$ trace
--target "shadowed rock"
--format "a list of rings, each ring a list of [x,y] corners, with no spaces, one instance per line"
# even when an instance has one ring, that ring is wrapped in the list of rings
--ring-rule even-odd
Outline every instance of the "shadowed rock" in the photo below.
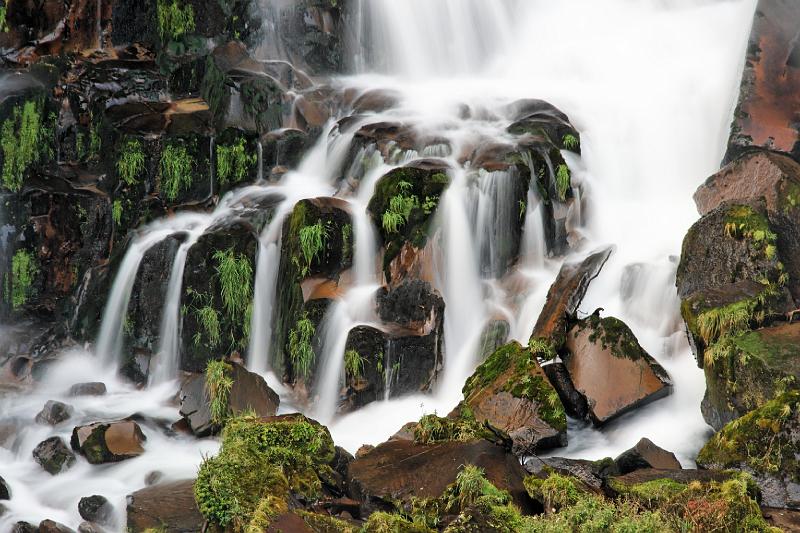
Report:
[[[6,481],[0,476],[0,500],[9,500],[11,497],[11,491]]]
[[[146,487],[127,496],[127,528],[131,531],[142,531],[151,528],[168,533],[198,533],[202,530],[204,519],[197,507],[194,494],[194,480],[183,480]]]
[[[69,419],[73,412],[73,408],[70,406],[61,402],[51,400],[46,402],[44,408],[36,415],[35,420],[38,423],[43,424],[56,425]]]
[[[73,397],[78,396],[98,396],[105,395],[107,391],[105,383],[100,382],[90,382],[86,383],[81,383],[73,385],[69,390],[68,395]]]
[[[33,456],[37,463],[41,465],[43,469],[52,475],[55,475],[71,467],[76,461],[75,455],[70,450],[62,438],[54,436],[43,441],[36,446],[33,451]]]
[[[89,463],[94,464],[117,462],[135,457],[145,452],[142,445],[146,438],[138,424],[131,420],[122,420],[113,422],[105,423],[100,422],[88,425],[74,427],[70,443],[72,448],[85,456]]]
[[[113,516],[113,507],[109,501],[104,497],[99,495],[94,495],[81,498],[78,503],[78,510],[81,517],[85,520],[96,523],[108,525]]]
[[[660,448],[647,438],[642,438],[635,446],[619,455],[614,461],[618,468],[621,475],[627,474],[636,470],[647,468],[651,468],[665,470],[681,470],[682,466],[673,453]]]

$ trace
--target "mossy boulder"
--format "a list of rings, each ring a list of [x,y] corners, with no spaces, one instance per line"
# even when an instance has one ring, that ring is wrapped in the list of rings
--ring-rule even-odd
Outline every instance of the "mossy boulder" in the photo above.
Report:
[[[757,409],[727,424],[702,448],[697,458],[698,465],[707,468],[733,468],[751,472],[762,490],[765,505],[776,507],[800,508],[800,466],[797,461],[800,456],[800,391],[782,393]]]
[[[596,425],[601,425],[631,410],[668,395],[671,391],[672,382],[667,373],[640,345],[630,328],[620,320],[613,317],[601,318],[596,314],[576,323],[568,333],[564,363],[576,390],[586,397],[589,418]]]
[[[105,423],[100,422],[88,425],[75,427],[72,434],[70,444],[73,450],[80,452],[90,464],[100,464],[120,461],[136,457],[144,453],[143,444],[146,438],[139,425],[132,420],[121,420]]]
[[[566,414],[558,394],[552,386],[538,363],[537,353],[514,342],[500,348],[478,367],[473,375],[467,380],[463,389],[464,398],[463,405],[471,411],[478,422],[486,422],[508,434],[513,442],[513,452],[518,455],[530,455],[541,450],[566,445]]]

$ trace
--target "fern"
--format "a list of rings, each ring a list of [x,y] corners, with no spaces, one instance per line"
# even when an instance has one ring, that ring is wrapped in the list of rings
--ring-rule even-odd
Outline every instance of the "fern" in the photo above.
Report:
[[[561,164],[557,167],[556,178],[556,185],[558,197],[562,202],[566,200],[567,193],[571,186],[571,174],[569,169],[566,164]]]
[[[198,322],[203,330],[208,341],[208,347],[215,348],[220,344],[221,338],[221,332],[219,316],[218,312],[209,305],[195,309],[195,315]],[[196,345],[200,344],[202,337],[198,336],[194,339]]]
[[[244,317],[250,300],[252,296],[252,282],[253,270],[249,258],[243,254],[237,255],[232,247],[227,250],[217,250],[213,256],[217,263],[216,270],[221,287],[221,294],[226,314],[230,322],[237,323]]]
[[[161,189],[168,200],[173,201],[176,199],[181,191],[190,187],[192,182],[193,162],[185,147],[181,146],[168,145],[163,151],[161,159]]]
[[[365,362],[363,357],[355,350],[347,350],[344,355],[346,374],[354,380],[359,379],[363,376]]]
[[[300,250],[304,260],[301,275],[304,276],[308,273],[315,258],[319,258],[326,245],[329,236],[327,226],[319,219],[315,224],[302,227],[299,232],[298,237],[300,246]]]
[[[315,354],[312,345],[312,340],[315,334],[315,326],[305,312],[298,321],[293,329],[289,333],[289,353],[294,371],[295,377],[307,378],[310,374],[315,360]]]
[[[119,177],[128,185],[132,186],[137,184],[139,175],[144,171],[145,163],[145,157],[142,145],[139,140],[134,139],[126,141],[121,150],[121,155],[116,166]]]
[[[246,179],[249,171],[257,162],[257,156],[254,154],[247,155],[244,139],[240,138],[231,146],[219,145],[216,146],[216,162],[217,178],[220,184],[224,185],[229,182],[238,183]]]
[[[568,133],[562,137],[562,145],[564,149],[568,150],[573,151],[578,148],[579,144],[578,138],[573,135]]]

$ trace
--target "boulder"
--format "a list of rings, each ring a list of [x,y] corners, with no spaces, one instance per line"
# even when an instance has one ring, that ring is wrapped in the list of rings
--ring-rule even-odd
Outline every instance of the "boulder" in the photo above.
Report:
[[[28,522],[23,521],[19,521],[13,524],[11,529],[11,533],[38,533],[39,531],[37,527],[32,524]]]
[[[611,317],[601,318],[597,315],[593,315],[579,322],[568,332],[566,346],[568,353],[565,357],[564,362],[577,391],[586,397],[591,421],[596,425],[601,425],[633,409],[668,395],[671,391],[671,381],[665,370],[642,348],[629,328],[621,320]]]
[[[666,470],[681,470],[682,466],[673,453],[660,448],[647,438],[642,438],[634,447],[622,453],[614,460],[621,475],[627,474],[636,470],[647,468]]]
[[[529,349],[513,342],[499,349],[477,368],[475,372],[467,381],[463,389],[464,399],[462,406],[470,410],[478,422],[487,422],[492,426],[508,434],[513,443],[513,452],[520,456],[528,456],[545,449],[566,445],[566,414],[558,394],[548,380],[537,360],[537,356]]]
[[[658,480],[668,480],[685,485],[688,485],[693,482],[707,483],[712,482],[722,482],[733,477],[733,473],[716,470],[690,469],[666,469],[668,470],[661,469],[643,468],[645,469],[638,469],[627,474],[609,477],[608,484],[615,493],[624,494],[633,486]]]
[[[280,401],[279,396],[271,389],[260,375],[250,372],[239,363],[230,363],[233,383],[228,399],[228,409],[233,415],[248,410],[253,410],[259,416],[266,417],[275,415]],[[180,393],[180,413],[184,418],[195,435],[202,437],[210,435],[219,429],[212,421],[204,374],[195,374],[184,381]]]
[[[144,452],[143,444],[146,438],[138,424],[132,420],[127,419],[110,422],[99,422],[88,425],[75,427],[72,433],[70,444],[73,450],[77,451],[86,457],[87,461],[92,464],[100,464],[120,461],[138,456]]]
[[[127,530],[135,532],[142,532],[151,528],[163,531],[167,533],[198,533],[203,530],[204,519],[198,509],[194,494],[194,480],[183,480],[156,485],[145,488],[130,494],[127,498]]]
[[[107,533],[105,529],[101,526],[97,524],[90,522],[84,521],[79,524],[78,529],[78,533]]]
[[[566,340],[567,330],[570,319],[575,316],[591,281],[596,278],[612,252],[612,248],[608,248],[592,253],[580,262],[566,263],[562,266],[556,279],[548,292],[543,309],[536,322],[533,332],[533,338],[544,339],[550,346],[554,353],[562,348]]]
[[[567,413],[571,416],[580,419],[586,419],[589,413],[589,406],[586,397],[576,389],[566,365],[560,361],[554,361],[541,366],[544,372],[555,389],[557,391]]]
[[[37,445],[33,451],[33,456],[37,463],[41,465],[43,469],[52,475],[55,475],[71,467],[76,462],[76,457],[68,447],[61,437],[50,437]]]
[[[382,321],[397,324],[402,327],[416,332],[420,334],[426,334],[434,330],[440,330],[443,322],[444,306],[444,300],[427,282],[420,280],[405,280],[396,287],[390,290],[385,288],[380,288],[377,295],[378,315]]]
[[[35,422],[42,424],[56,425],[70,418],[74,409],[69,405],[58,401],[48,400],[42,410],[36,415]]]
[[[39,523],[38,533],[75,533],[74,530],[60,523],[47,519]]]
[[[800,485],[798,461],[800,454],[800,391],[795,390],[780,394],[760,407],[726,425],[709,440],[698,454],[697,463],[701,468],[714,469],[733,469],[742,470],[751,474],[761,490],[763,506],[800,509]]]
[[[601,492],[605,485],[605,481],[608,476],[618,474],[615,464],[609,459],[594,461],[556,457],[541,458],[534,455],[525,461],[525,468],[530,474],[544,480],[554,472],[561,475],[574,477],[581,481],[583,487],[587,487],[596,492]]]
[[[457,474],[466,465],[472,464],[484,470],[486,478],[498,488],[509,491],[517,505],[524,510],[531,510],[530,502],[522,484],[525,472],[516,458],[501,447],[484,440],[465,442],[452,441],[428,445],[416,444],[412,441],[394,440],[382,444],[355,459],[348,467],[348,485],[352,497],[363,502],[366,509],[388,509],[396,501],[410,502],[412,498],[436,498],[441,496],[447,486],[454,482]]]
[[[100,382],[91,382],[87,383],[81,383],[73,385],[69,390],[68,395],[73,397],[80,396],[98,396],[105,395],[107,391],[105,384]]]
[[[0,476],[0,500],[9,500],[11,497],[11,490],[7,482]]]
[[[78,510],[81,517],[85,520],[99,524],[110,525],[110,522],[113,518],[113,507],[109,501],[104,497],[99,495],[94,495],[81,498],[78,503]]]

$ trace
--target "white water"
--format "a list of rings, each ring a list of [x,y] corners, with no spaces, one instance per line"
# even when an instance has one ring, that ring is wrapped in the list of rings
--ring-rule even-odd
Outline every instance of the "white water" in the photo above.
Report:
[[[567,158],[576,184],[581,182],[588,208],[572,217],[585,220],[583,252],[601,244],[616,244],[616,252],[590,290],[582,309],[589,312],[598,306],[628,322],[647,350],[659,359],[675,380],[674,395],[630,414],[602,432],[570,424],[570,447],[554,453],[589,458],[615,455],[646,435],[690,463],[708,429],[698,412],[704,384],[681,331],[674,288],[674,264],[668,257],[679,253],[682,236],[697,214],[690,198],[696,186],[718,166],[725,143],[755,0],[608,0],[604,2],[525,0],[358,0],[354,19],[370,25],[371,32],[355,32],[372,53],[359,53],[355,62],[363,74],[341,82],[363,88],[390,87],[402,93],[401,106],[372,119],[408,120],[450,142],[452,151],[432,146],[421,152],[449,161],[453,183],[442,198],[433,239],[436,245],[437,287],[445,298],[445,365],[435,393],[373,403],[350,415],[334,417],[343,375],[343,350],[350,327],[374,321],[372,296],[377,285],[374,229],[364,211],[377,178],[415,156],[407,153],[374,165],[348,200],[354,216],[354,284],[330,309],[323,325],[324,342],[314,415],[328,422],[336,442],[354,452],[361,444],[382,442],[404,423],[430,412],[447,413],[460,398],[461,385],[475,366],[479,336],[486,321],[501,315],[511,322],[511,337],[526,343],[561,261],[545,258],[540,205],[534,193],[528,195],[523,240],[523,257],[517,269],[501,280],[493,279],[491,234],[480,221],[493,221],[508,205],[491,201],[495,194],[459,160],[462,148],[504,135],[503,105],[520,98],[544,98],[566,112],[582,135],[583,158]],[[140,392],[114,378],[111,366],[119,361],[124,319],[137,270],[146,251],[168,236],[191,229],[180,215],[145,228],[131,246],[117,274],[95,352],[107,364],[100,369],[87,354],[77,354],[50,370],[45,381],[31,394],[2,399],[0,420],[18,418],[22,424],[14,450],[0,449],[0,464],[14,494],[0,523],[0,531],[15,521],[52,518],[76,528],[78,498],[98,492],[115,502],[121,520],[125,495],[143,486],[145,473],[157,468],[173,479],[192,477],[203,453],[214,453],[216,441],[166,437],[155,424],[145,426],[148,452],[135,460],[99,467],[80,462],[71,470],[52,478],[31,461],[30,450],[41,440],[56,433],[66,437],[75,423],[126,416],[136,411],[170,422],[179,416],[171,403],[176,383],[168,381]],[[335,135],[330,124],[298,169],[288,174],[279,185],[248,187],[229,194],[203,224],[222,219],[246,195],[278,194],[285,198],[260,237],[249,366],[260,373],[268,372],[282,222],[297,200],[335,194],[335,176],[350,148],[352,134]],[[74,419],[53,430],[29,424],[46,400],[62,398],[70,384],[96,379],[108,383],[108,397],[65,399],[77,408]],[[166,375],[174,375],[179,349],[167,339],[179,339],[173,292],[180,294],[178,271],[183,258],[175,257],[164,315],[161,344],[169,342]],[[460,118],[462,102],[476,111],[471,119]],[[480,268],[487,252],[491,269]],[[287,0],[269,0],[271,6],[284,5]]]

